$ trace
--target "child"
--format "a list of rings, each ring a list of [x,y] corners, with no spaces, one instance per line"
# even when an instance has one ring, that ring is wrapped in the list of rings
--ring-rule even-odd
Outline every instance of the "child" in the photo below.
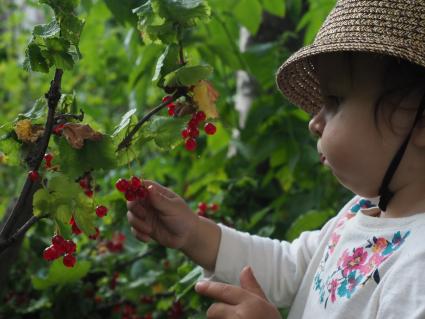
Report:
[[[303,48],[287,60],[278,71],[277,80],[279,87],[290,101],[313,115],[308,128],[318,139],[317,147],[322,163],[330,168],[342,185],[356,194],[321,230],[304,232],[292,243],[265,238],[238,231],[193,214],[182,198],[156,182],[148,181],[150,204],[129,203],[128,218],[136,237],[145,242],[151,238],[168,247],[179,249],[203,268],[205,280],[198,283],[195,289],[199,293],[217,300],[208,310],[207,318],[281,319],[277,307],[291,307],[288,319],[335,318],[398,318],[425,319],[425,282],[420,276],[425,267],[425,157],[425,122],[422,117],[425,101],[425,2],[417,0],[340,0],[325,22],[312,45]]]

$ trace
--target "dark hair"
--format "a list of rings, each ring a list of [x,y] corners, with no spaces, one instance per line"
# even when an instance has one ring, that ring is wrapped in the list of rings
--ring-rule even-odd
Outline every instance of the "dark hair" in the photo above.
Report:
[[[383,76],[384,83],[383,84],[383,90],[376,102],[374,108],[374,121],[376,126],[378,127],[378,113],[383,106],[391,108],[391,113],[389,118],[391,119],[393,114],[400,104],[411,92],[415,88],[419,85],[422,85],[425,89],[425,68],[421,66],[400,58],[388,56],[383,56],[387,61],[385,70]],[[390,128],[393,129],[390,121]]]

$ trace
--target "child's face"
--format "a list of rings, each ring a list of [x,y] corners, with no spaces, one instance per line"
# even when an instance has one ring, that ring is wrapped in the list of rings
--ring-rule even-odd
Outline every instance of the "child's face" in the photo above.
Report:
[[[341,54],[319,55],[316,62],[321,88],[326,104],[311,120],[309,124],[310,131],[318,137],[317,146],[325,165],[330,167],[337,179],[346,187],[361,196],[370,197],[378,196],[379,187],[390,162],[406,136],[412,123],[421,95],[417,90],[407,98],[396,102],[401,103],[402,107],[391,114],[391,108],[382,106],[382,110],[377,115],[377,124],[374,120],[375,105],[384,88],[383,83],[387,82],[383,77],[386,64],[385,60],[366,55],[354,55],[350,62],[348,55]],[[404,183],[402,173],[397,171],[394,182],[398,174],[398,183]]]

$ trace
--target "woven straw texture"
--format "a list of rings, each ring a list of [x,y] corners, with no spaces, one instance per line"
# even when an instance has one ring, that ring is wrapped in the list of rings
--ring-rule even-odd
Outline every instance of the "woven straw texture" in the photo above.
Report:
[[[325,21],[312,44],[301,49],[292,55],[278,70],[276,79],[278,87],[290,102],[300,107],[309,113],[314,114],[322,107],[323,101],[312,57],[327,52],[356,51],[378,53],[404,59],[425,67],[425,0],[387,0],[375,1],[353,0],[339,0]]]

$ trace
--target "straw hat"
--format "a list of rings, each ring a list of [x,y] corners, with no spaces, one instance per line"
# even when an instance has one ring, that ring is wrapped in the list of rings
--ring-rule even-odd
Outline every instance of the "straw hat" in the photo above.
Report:
[[[277,70],[277,83],[279,88],[289,101],[310,113],[315,113],[324,105],[312,58],[319,54],[327,52],[355,51],[379,53],[404,59],[425,67],[425,0],[339,0],[325,21],[312,44],[301,49],[295,53]]]

